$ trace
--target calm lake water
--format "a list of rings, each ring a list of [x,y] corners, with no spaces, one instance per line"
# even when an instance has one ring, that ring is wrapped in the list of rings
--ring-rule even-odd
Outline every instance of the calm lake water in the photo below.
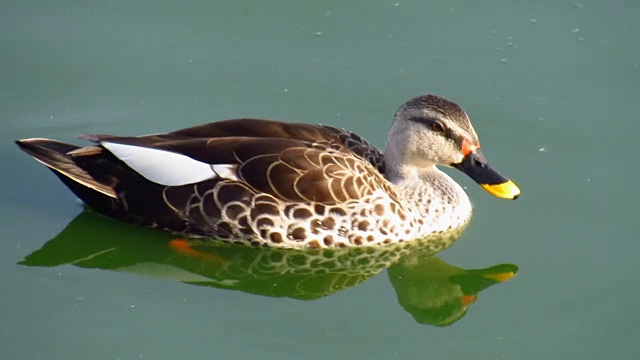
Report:
[[[640,1],[335,1],[62,1],[1,2],[0,9],[0,158],[3,168],[0,216],[2,222],[0,359],[199,359],[212,358],[345,359],[567,359],[639,359],[638,272],[638,170],[635,144],[640,128],[637,112],[640,89]],[[523,196],[513,203],[489,196],[463,174],[451,173],[467,189],[475,208],[474,220],[455,245],[431,258],[417,250],[405,255],[358,253],[327,262],[325,255],[251,251],[220,246],[191,254],[169,234],[137,228],[89,213],[50,172],[14,147],[15,138],[47,137],[80,143],[74,136],[87,133],[147,134],[233,117],[263,117],[347,127],[383,148],[393,112],[408,98],[430,91],[458,101],[469,112],[490,162],[522,187]]]

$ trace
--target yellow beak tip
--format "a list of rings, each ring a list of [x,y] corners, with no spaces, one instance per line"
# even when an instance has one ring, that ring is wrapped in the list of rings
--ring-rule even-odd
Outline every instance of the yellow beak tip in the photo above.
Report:
[[[514,200],[520,196],[521,192],[519,188],[515,183],[510,180],[500,184],[481,184],[482,188],[491,194],[497,197]]]

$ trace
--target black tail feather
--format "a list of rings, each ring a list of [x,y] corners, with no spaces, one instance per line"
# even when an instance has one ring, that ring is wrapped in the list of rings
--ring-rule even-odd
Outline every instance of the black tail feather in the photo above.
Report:
[[[110,186],[99,181],[78,165],[68,153],[80,148],[77,146],[47,139],[35,138],[16,141],[16,144],[24,151],[46,166],[56,174],[63,182],[68,187],[79,197],[87,203],[98,210],[105,207],[105,202],[109,203],[117,199],[116,191]]]
[[[107,151],[98,146],[81,147],[52,140],[40,138],[17,140],[17,145],[24,151],[46,166],[79,198],[99,213],[131,222],[143,224],[149,226],[158,226],[177,231],[183,231],[187,226],[184,219],[164,202],[162,194],[164,187],[149,181],[133,171]]]

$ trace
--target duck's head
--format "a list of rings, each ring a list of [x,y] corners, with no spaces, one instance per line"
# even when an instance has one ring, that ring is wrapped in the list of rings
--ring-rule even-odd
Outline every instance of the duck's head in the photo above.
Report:
[[[442,165],[454,167],[462,171],[483,187],[487,191],[495,196],[507,199],[516,199],[520,194],[520,190],[514,183],[489,166],[487,160],[480,150],[480,143],[467,114],[459,105],[436,95],[423,95],[412,99],[401,106],[396,113],[389,133],[386,152],[387,162],[387,169],[397,173],[405,173],[411,169],[429,169],[436,165]]]

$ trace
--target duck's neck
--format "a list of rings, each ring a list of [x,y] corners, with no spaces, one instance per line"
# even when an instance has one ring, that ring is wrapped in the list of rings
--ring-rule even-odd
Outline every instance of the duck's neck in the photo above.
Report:
[[[427,195],[432,199],[439,199],[448,200],[454,206],[457,204],[464,205],[463,202],[469,202],[468,197],[460,185],[445,173],[441,171],[434,165],[426,168],[419,168],[407,166],[391,168],[388,165],[386,171],[387,179],[399,189],[406,191]]]
[[[420,167],[405,165],[387,159],[386,174],[388,180],[393,184],[401,199],[405,202],[405,206],[413,212],[416,216],[421,217],[429,222],[432,229],[446,230],[451,227],[456,228],[465,224],[471,216],[471,205],[468,197],[459,184],[446,174],[438,169],[435,164],[425,167]]]

